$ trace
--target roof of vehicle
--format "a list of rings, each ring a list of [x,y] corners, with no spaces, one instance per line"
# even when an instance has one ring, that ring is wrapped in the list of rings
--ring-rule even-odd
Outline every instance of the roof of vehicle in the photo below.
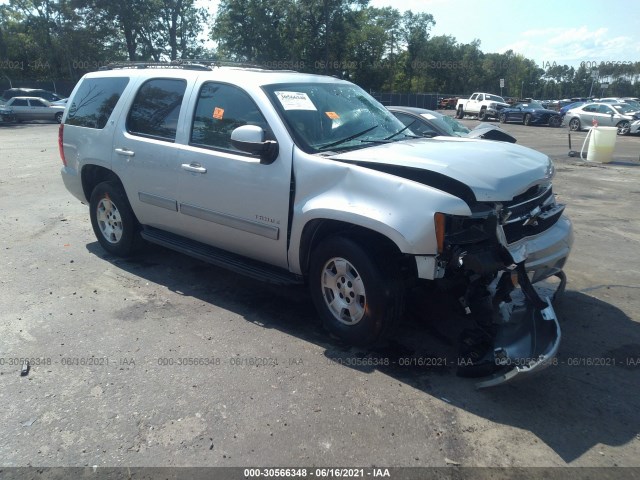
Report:
[[[15,96],[8,100],[9,101],[14,100],[12,99],[31,100],[38,100],[42,101],[46,103],[52,103],[47,100],[41,97],[27,96]]]
[[[443,115],[437,112],[427,109],[417,107],[399,106],[387,106],[386,108],[390,110],[395,110],[409,113],[413,113],[418,115],[423,114],[433,114],[439,116]]]
[[[271,70],[254,67],[230,66],[206,66],[198,64],[179,65],[175,66],[163,64],[135,64],[129,65],[125,64],[89,73],[84,76],[88,78],[121,77],[125,75],[131,77],[153,78],[162,77],[178,77],[183,78],[200,77],[218,81],[224,81],[235,84],[248,84],[259,86],[271,84],[292,82],[299,83],[343,83],[348,84],[349,82],[333,77],[322,75],[302,73],[288,70]]]

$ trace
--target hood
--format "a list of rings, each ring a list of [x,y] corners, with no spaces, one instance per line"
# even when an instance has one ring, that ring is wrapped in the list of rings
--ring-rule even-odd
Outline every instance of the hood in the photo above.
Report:
[[[511,143],[449,137],[437,137],[432,139],[412,139],[370,147],[334,155],[332,159],[386,172],[440,188],[440,185],[455,184],[459,189],[470,190],[477,201],[509,201],[532,186],[550,180],[553,174],[553,166],[548,156],[534,150]],[[430,173],[434,180],[430,182]]]

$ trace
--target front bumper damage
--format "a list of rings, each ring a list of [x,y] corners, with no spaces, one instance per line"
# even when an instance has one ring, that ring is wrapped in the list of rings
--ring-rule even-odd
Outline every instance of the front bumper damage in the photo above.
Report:
[[[484,360],[494,364],[496,372],[476,383],[476,388],[486,388],[529,377],[543,370],[554,363],[561,340],[561,331],[557,316],[553,307],[553,300],[563,293],[567,279],[561,271],[557,275],[561,280],[552,296],[544,296],[531,284],[524,271],[517,273],[519,288],[510,293],[510,301],[499,300],[498,309],[498,317],[501,322],[497,326],[492,350]]]
[[[567,280],[562,270],[570,250],[573,236],[570,222],[561,216],[564,205],[549,204],[546,211],[551,215],[559,215],[552,226],[534,235],[509,244],[505,232],[505,222],[492,215],[482,223],[468,224],[450,224],[453,232],[448,235],[448,252],[445,279],[458,284],[459,302],[471,324],[461,335],[458,368],[458,375],[477,379],[476,388],[490,387],[529,377],[554,363],[561,339],[561,330],[552,302],[563,293]]]

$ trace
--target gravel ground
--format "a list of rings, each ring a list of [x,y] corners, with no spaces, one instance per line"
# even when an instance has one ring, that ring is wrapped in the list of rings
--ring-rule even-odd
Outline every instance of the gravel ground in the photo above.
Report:
[[[461,322],[448,305],[421,298],[387,348],[372,353],[343,347],[330,340],[319,326],[307,290],[274,288],[155,246],[129,261],[106,255],[91,231],[87,208],[65,191],[59,172],[56,124],[24,124],[12,126],[0,125],[0,241],[4,251],[0,269],[0,466],[390,466],[489,466],[493,467],[564,466],[640,466],[640,401],[637,393],[640,376],[640,280],[638,272],[640,239],[640,137],[619,138],[613,164],[590,164],[567,156],[567,129],[505,125],[521,143],[547,153],[557,162],[555,189],[574,223],[576,242],[566,269],[570,284],[558,311],[564,333],[557,364],[530,381],[477,392],[472,381],[456,377],[456,334]],[[404,358],[438,358],[438,366],[400,366]],[[22,357],[32,358],[29,375],[20,377]],[[573,134],[574,148],[578,148],[585,133]]]

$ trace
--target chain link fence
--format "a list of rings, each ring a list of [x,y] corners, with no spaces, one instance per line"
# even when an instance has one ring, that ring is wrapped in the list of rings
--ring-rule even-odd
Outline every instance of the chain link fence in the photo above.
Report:
[[[370,92],[372,96],[385,106],[402,106],[415,107],[433,110],[442,109],[455,109],[455,100],[459,98],[466,98],[466,96],[456,94],[444,93],[400,93],[378,92]],[[450,99],[448,102],[444,101]]]

